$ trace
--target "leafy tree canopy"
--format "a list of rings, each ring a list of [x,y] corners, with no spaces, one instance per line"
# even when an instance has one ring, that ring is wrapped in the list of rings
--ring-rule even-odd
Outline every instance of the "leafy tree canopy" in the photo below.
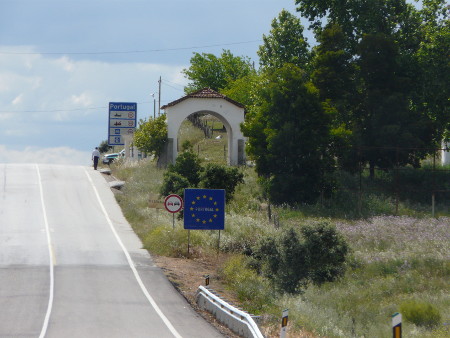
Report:
[[[143,152],[148,154],[152,154],[158,157],[161,155],[164,149],[164,145],[166,144],[168,135],[167,129],[166,116],[165,114],[161,114],[160,116],[155,119],[151,118],[148,121],[144,120],[140,120],[138,127],[134,135],[134,143],[139,150]]]
[[[306,79],[304,72],[294,65],[286,63],[283,67],[267,74],[259,91],[259,107],[258,111],[247,114],[245,123],[240,127],[248,138],[247,153],[255,160],[257,173],[264,177],[267,183],[266,187],[271,200],[276,203],[294,203],[315,201],[320,191],[330,183],[325,180],[326,174],[330,169],[332,155],[327,151],[330,141],[330,118],[323,109],[320,102],[317,89]]]
[[[201,174],[201,187],[208,189],[225,189],[226,197],[228,201],[232,199],[237,185],[244,182],[243,179],[243,175],[238,168],[234,167],[229,167],[212,163],[208,163],[205,168],[205,169]]]
[[[300,22],[300,19],[283,9],[278,17],[272,21],[271,30],[269,35],[263,35],[263,39],[264,43],[259,48],[257,53],[260,59],[260,65],[264,68],[279,68],[285,63],[289,63],[294,64],[299,67],[305,69],[310,57],[309,47],[305,37],[303,35],[303,27]]]
[[[101,142],[98,148],[100,153],[104,153],[108,152],[111,148],[111,146],[109,146],[108,141],[109,140],[105,140]]]
[[[186,78],[191,81],[185,89],[187,94],[207,87],[219,92],[223,89],[227,88],[230,84],[239,79],[255,72],[249,58],[235,56],[228,50],[223,50],[219,58],[213,54],[205,53],[194,53],[194,55],[190,61],[191,64],[189,68],[182,71]]]

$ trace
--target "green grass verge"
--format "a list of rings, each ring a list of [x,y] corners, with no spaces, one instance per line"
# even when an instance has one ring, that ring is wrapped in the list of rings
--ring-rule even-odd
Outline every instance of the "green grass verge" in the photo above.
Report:
[[[412,320],[403,322],[403,335],[409,337],[450,337],[450,296],[448,291],[450,246],[450,219],[448,215],[438,218],[430,218],[416,203],[400,202],[400,216],[387,216],[393,212],[393,202],[391,198],[382,194],[367,195],[362,202],[367,211],[361,219],[356,211],[355,195],[344,192],[333,201],[327,201],[310,206],[298,206],[294,208],[286,206],[272,207],[273,220],[268,220],[268,207],[263,200],[255,171],[251,168],[243,168],[245,183],[238,186],[233,200],[227,204],[226,225],[221,238],[221,251],[231,254],[230,258],[220,269],[221,277],[236,295],[246,310],[263,316],[264,325],[278,326],[282,309],[289,308],[289,316],[293,329],[305,329],[322,337],[391,337],[391,315],[395,312],[407,309]],[[268,281],[251,269],[244,253],[260,238],[275,234],[285,227],[314,223],[326,219],[335,225],[347,240],[352,250],[345,276],[337,281],[320,286],[310,286],[304,294],[297,296],[277,295]],[[187,257],[187,231],[183,230],[182,223],[178,218],[172,228],[172,215],[163,210],[149,209],[148,204],[150,194],[158,193],[164,172],[148,159],[135,164],[119,162],[112,165],[114,176],[127,182],[121,194],[115,195],[126,217],[149,251],[156,254],[177,257]],[[191,231],[191,256],[209,255],[217,251],[217,233],[213,231]],[[205,162],[212,161],[221,163],[223,159],[223,145],[213,139],[204,140],[202,132],[199,136],[186,125],[186,139],[194,140],[194,150],[205,145],[210,151],[202,157]],[[432,307],[434,324],[429,326],[420,324],[428,305]]]

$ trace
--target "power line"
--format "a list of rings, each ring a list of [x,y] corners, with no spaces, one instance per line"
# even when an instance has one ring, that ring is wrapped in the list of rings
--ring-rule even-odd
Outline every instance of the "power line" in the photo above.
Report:
[[[185,86],[178,83],[173,82],[163,79],[162,78],[162,82],[165,83],[170,83],[170,84],[184,88]]]
[[[198,46],[184,47],[173,48],[161,49],[139,50],[123,51],[111,51],[89,52],[14,52],[0,51],[0,54],[9,55],[95,55],[118,54],[128,54],[149,53],[160,52],[173,51],[188,50],[204,48],[222,47],[227,46],[243,44],[247,44],[259,42],[262,42],[262,40],[253,40],[251,41],[235,42],[231,43],[219,44]]]
[[[171,88],[176,90],[179,91],[184,92],[184,90],[179,88],[177,88],[169,84],[165,81],[163,79],[162,83],[166,86],[171,87]]]
[[[58,109],[38,110],[30,110],[12,111],[6,110],[0,111],[1,114],[14,113],[47,113],[64,112],[83,111],[87,110],[91,110],[108,109],[108,106],[99,106],[97,107],[87,107],[83,108],[63,109]],[[143,101],[141,102],[137,102],[137,104],[141,104],[152,103],[151,101]]]

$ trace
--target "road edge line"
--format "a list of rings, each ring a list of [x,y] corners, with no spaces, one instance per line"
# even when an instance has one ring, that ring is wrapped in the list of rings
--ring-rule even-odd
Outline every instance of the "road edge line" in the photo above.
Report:
[[[86,169],[84,170],[90,182],[99,203],[102,211],[116,239],[123,251],[126,257],[128,263],[142,291],[146,297],[149,302],[162,320],[175,337],[182,338],[182,336],[178,333],[169,320],[163,313],[150,294],[144,284],[142,280],[128,251],[119,236],[112,222],[107,213],[103,203],[97,190],[92,179]]]
[[[49,255],[49,261],[50,285],[49,300],[43,326],[40,333],[39,338],[45,337],[47,331],[51,313],[52,311],[54,295],[54,257],[52,249],[52,244],[48,220],[44,198],[43,188],[41,175],[40,172],[39,167],[36,163],[36,168],[38,177],[39,189],[40,191],[41,205],[43,212],[44,223],[45,227],[48,247]]]

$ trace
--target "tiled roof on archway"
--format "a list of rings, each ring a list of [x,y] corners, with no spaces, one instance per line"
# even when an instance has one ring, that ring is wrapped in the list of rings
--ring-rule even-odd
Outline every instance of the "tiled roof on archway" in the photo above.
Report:
[[[177,104],[187,99],[192,98],[203,98],[207,99],[212,98],[220,98],[225,100],[241,108],[245,108],[244,105],[238,102],[231,99],[226,96],[215,91],[210,88],[204,88],[202,89],[197,91],[189,94],[181,98],[167,104],[161,107],[161,109],[166,109],[164,108],[174,106]]]

